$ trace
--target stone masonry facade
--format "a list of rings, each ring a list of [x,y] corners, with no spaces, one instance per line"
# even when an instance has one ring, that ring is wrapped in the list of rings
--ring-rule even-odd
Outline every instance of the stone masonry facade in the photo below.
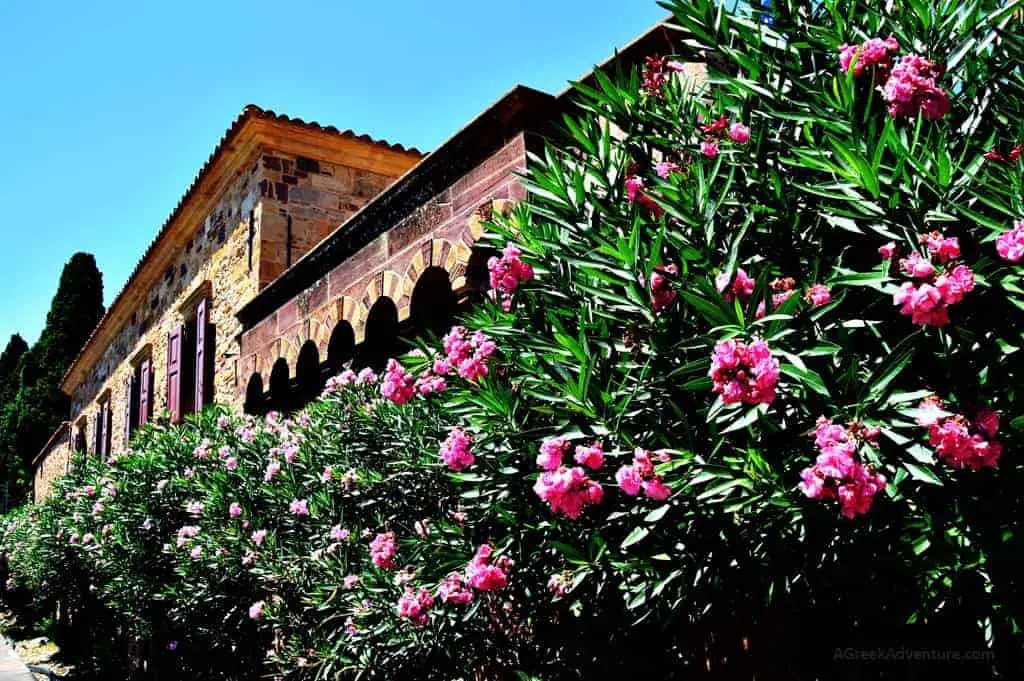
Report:
[[[100,454],[123,451],[130,436],[129,420],[137,421],[139,406],[132,404],[132,385],[139,382],[139,368],[144,362],[149,371],[149,419],[168,415],[170,385],[168,379],[172,334],[193,319],[200,301],[206,301],[211,386],[208,401],[233,405],[239,390],[239,338],[242,330],[236,312],[266,285],[421,158],[420,153],[357,138],[347,140],[344,150],[327,145],[338,133],[313,129],[303,123],[275,124],[274,136],[285,141],[278,147],[265,142],[225,154],[243,154],[232,162],[238,168],[206,194],[200,184],[199,198],[189,199],[201,205],[176,242],[162,235],[153,246],[163,251],[159,275],[144,283],[137,272],[121,294],[132,292],[133,306],[118,329],[104,329],[103,322],[88,344],[100,346],[90,362],[79,358],[63,384],[72,399],[72,421],[63,447],[55,442],[39,461],[36,474],[45,480],[64,468],[72,448]],[[286,136],[292,128],[304,137],[323,137],[324,147],[315,157],[292,152]],[[358,156],[358,163],[349,163],[348,154]],[[306,151],[307,140],[295,147]],[[253,116],[253,126],[263,120]]]

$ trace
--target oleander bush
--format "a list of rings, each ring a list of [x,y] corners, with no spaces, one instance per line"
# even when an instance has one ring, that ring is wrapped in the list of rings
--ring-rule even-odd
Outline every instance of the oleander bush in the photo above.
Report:
[[[740,678],[906,678],[915,661],[850,659],[876,648],[960,654],[959,673],[1015,679],[1021,668],[1021,428],[1024,227],[1021,186],[1021,3],[988,1],[875,3],[778,1],[728,11],[710,0],[666,2],[679,50],[577,85],[576,110],[524,178],[532,198],[489,220],[491,294],[451,331],[376,374],[344,372],[303,412],[255,419],[212,409],[180,426],[153,425],[109,462],[81,457],[51,500],[9,522],[4,539],[15,585],[32,589],[41,612],[50,604],[103,625],[111,660],[135,646],[161,678],[413,679]],[[683,78],[681,61],[706,61],[707,78]]]

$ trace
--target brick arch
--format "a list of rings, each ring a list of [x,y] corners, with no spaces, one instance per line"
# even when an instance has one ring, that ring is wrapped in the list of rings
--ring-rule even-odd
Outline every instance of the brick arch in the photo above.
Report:
[[[343,296],[334,303],[334,323],[330,326],[333,333],[333,326],[342,321],[347,321],[352,327],[356,344],[362,342],[365,334],[365,325],[369,308],[362,302],[347,296]]]
[[[408,304],[411,300],[412,291],[423,272],[430,267],[440,267],[448,272],[451,280],[453,290],[457,290],[465,285],[465,271],[471,254],[472,248],[461,242],[453,243],[444,239],[430,239],[412,256],[406,270],[405,278],[407,282],[405,316],[408,316]]]
[[[367,284],[362,302],[368,312],[377,300],[383,297],[390,298],[398,308],[399,320],[405,319],[408,315],[412,287],[407,284],[406,277],[392,270],[385,270],[373,276]],[[357,333],[357,338],[361,335]]]
[[[283,337],[280,339],[275,359],[268,364],[272,367],[275,361],[280,358],[284,358],[289,366],[289,370],[293,373],[297,362],[299,350],[304,340],[299,339],[300,334],[295,334],[291,338]]]
[[[308,337],[316,344],[318,351],[322,357],[326,356],[331,334],[336,322],[335,315],[331,314],[333,306],[328,306],[310,316],[308,322],[309,328]]]

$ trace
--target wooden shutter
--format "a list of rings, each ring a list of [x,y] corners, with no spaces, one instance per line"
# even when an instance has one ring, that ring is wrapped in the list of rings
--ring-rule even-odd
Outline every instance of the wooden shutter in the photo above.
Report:
[[[103,451],[105,456],[109,456],[112,452],[112,408],[111,399],[108,399],[105,403],[103,412],[104,422],[104,446]]]
[[[93,444],[92,453],[99,455],[101,454],[101,450],[102,434],[101,430],[102,424],[102,417],[100,412],[98,411],[92,420],[93,424]]]
[[[182,416],[181,385],[181,375],[183,327],[179,327],[169,333],[168,341],[167,362],[167,402],[172,424],[180,421]]]
[[[194,408],[198,414],[207,403],[207,384],[210,379],[207,368],[207,352],[209,303],[209,299],[203,299],[198,304],[196,310],[196,341],[195,364],[195,385]]]
[[[139,373],[139,409],[137,421],[138,425],[144,425],[148,422],[150,414],[152,389],[151,382],[151,359],[147,358],[141,363]]]
[[[123,442],[122,447],[127,448],[133,429],[133,413],[134,389],[134,373],[129,376],[125,386],[125,395],[123,413],[124,420],[123,425]]]

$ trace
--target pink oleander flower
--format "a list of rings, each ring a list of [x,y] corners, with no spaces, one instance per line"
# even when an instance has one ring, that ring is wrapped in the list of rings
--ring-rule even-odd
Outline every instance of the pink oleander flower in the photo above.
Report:
[[[399,617],[410,620],[414,626],[420,627],[425,625],[429,619],[428,609],[434,604],[434,599],[428,590],[424,588],[415,591],[409,587],[398,601],[397,609]]]
[[[447,357],[434,363],[434,372],[442,375],[447,374],[453,367],[461,378],[473,382],[488,374],[488,361],[497,349],[496,343],[487,335],[479,331],[471,334],[462,326],[454,326],[443,339],[443,347]]]
[[[257,558],[257,554],[250,550],[246,550],[241,559],[241,565],[244,567],[250,567],[256,562]]]
[[[193,501],[188,503],[186,507],[188,513],[195,516],[202,515],[204,507],[202,503],[197,501]]]
[[[945,116],[951,108],[950,100],[946,91],[936,85],[937,79],[943,74],[944,68],[928,60],[916,55],[909,55],[901,58],[893,68],[889,77],[882,89],[883,100],[887,103],[890,115],[895,118],[915,118],[919,113],[928,120],[938,120]]]
[[[193,560],[197,560],[201,558],[202,554],[202,547],[193,547],[190,552],[190,558]]]
[[[349,575],[344,578],[343,583],[344,588],[350,590],[360,583],[361,579],[358,575]]]
[[[815,307],[819,307],[828,304],[832,300],[830,288],[821,284],[815,284],[808,289],[805,295],[806,300]]]
[[[441,583],[438,588],[438,596],[442,601],[459,605],[464,605],[473,601],[474,597],[474,593],[465,584],[461,575],[456,572],[452,572]]]
[[[571,574],[567,572],[563,572],[551,575],[548,581],[547,586],[548,591],[554,594],[555,598],[560,598],[567,594],[572,584]]]
[[[431,531],[430,527],[431,527],[429,519],[423,519],[421,520],[417,520],[414,524],[414,530],[419,537],[424,538],[430,535]]]
[[[647,497],[657,501],[662,501],[668,498],[672,491],[671,487],[665,484],[659,476],[655,475],[652,452],[638,448],[634,452],[634,457],[631,465],[621,467],[616,474],[616,481],[623,492],[630,496],[636,496],[642,491]],[[667,453],[663,456],[667,458]]]
[[[395,359],[390,359],[387,364],[386,372],[380,387],[381,394],[386,398],[397,404],[406,404],[416,395],[415,377],[406,372],[405,368]]]
[[[377,374],[371,369],[368,367],[359,371],[356,377],[355,385],[359,386],[364,385],[369,385],[377,381]]]
[[[190,467],[185,469],[183,473],[183,478],[190,480],[196,477],[196,472],[195,468]]]
[[[308,503],[308,499],[293,499],[289,505],[289,512],[296,516],[309,516]]]
[[[281,471],[282,465],[278,460],[272,459],[268,464],[265,470],[264,480],[268,482],[272,481],[277,474]]]
[[[715,159],[719,156],[720,150],[718,142],[706,140],[701,143],[700,150],[703,155],[710,159]]]
[[[267,535],[267,530],[263,529],[253,531],[251,538],[254,544],[258,546],[262,545]]]
[[[582,468],[561,466],[557,469],[541,473],[534,487],[535,493],[550,506],[552,512],[564,515],[571,519],[576,519],[587,506],[599,504],[603,497],[603,489],[600,484],[590,479]]]
[[[989,409],[983,409],[977,412],[973,420],[969,419],[962,415],[941,416],[941,402],[934,398],[922,402],[920,409],[932,412],[935,416],[919,418],[918,422],[928,428],[930,443],[941,459],[951,466],[958,469],[967,468],[977,471],[985,467],[997,467],[1002,450],[1002,444],[995,438],[999,424],[999,414]]]
[[[224,465],[226,469],[232,471],[236,470],[238,466],[238,462],[237,458],[233,457],[229,457],[224,461]]]
[[[194,458],[205,459],[209,457],[212,444],[209,439],[204,439],[193,451]]]
[[[714,350],[711,367],[709,374],[713,382],[713,391],[721,396],[726,404],[744,403],[749,404],[769,404],[775,399],[780,370],[779,362],[771,354],[770,349],[765,341],[759,338],[748,344],[732,339],[717,343]]]
[[[565,437],[559,436],[544,441],[540,447],[540,453],[536,460],[537,465],[546,470],[555,470],[562,466],[564,457],[571,445]]]
[[[934,231],[920,237],[921,243],[925,245],[930,253],[936,256],[939,262],[944,264],[960,256],[960,247],[957,237],[946,237],[939,232]]]
[[[297,458],[299,451],[298,443],[292,441],[288,441],[281,444],[280,451],[284,458],[286,463],[290,464],[294,463]]]
[[[878,248],[879,255],[885,260],[889,260],[893,258],[896,252],[897,247],[895,243],[891,241]]]
[[[650,286],[653,311],[658,312],[672,304],[677,296],[677,292],[672,284],[672,278],[679,274],[679,269],[676,264],[656,265],[651,274]],[[638,279],[643,285],[643,276],[639,275]]]
[[[502,308],[506,311],[511,309],[512,296],[519,288],[522,282],[531,281],[534,277],[534,271],[529,264],[521,260],[522,252],[520,248],[512,243],[508,243],[503,250],[501,257],[493,257],[488,260],[488,267],[491,287],[501,299]]]
[[[235,502],[232,502],[229,507],[229,517],[235,518],[241,516],[243,511],[239,503]]]
[[[731,302],[738,298],[741,302],[745,302],[753,293],[756,283],[756,281],[747,274],[743,268],[737,268],[735,278],[731,277],[729,272],[723,272],[715,278],[716,289],[721,293],[727,302]]]
[[[475,457],[471,449],[474,443],[473,437],[457,426],[450,430],[448,437],[442,444],[440,450],[440,456],[443,461],[452,471],[459,472],[472,465],[475,461]]]
[[[226,430],[231,425],[231,420],[229,416],[225,415],[220,415],[217,420],[217,427],[222,430]]]
[[[374,538],[370,545],[371,562],[375,567],[386,569],[393,569],[395,562],[395,555],[397,551],[397,546],[395,540],[394,532],[380,533]]]
[[[857,514],[865,514],[870,510],[875,495],[886,488],[886,480],[884,476],[854,459],[857,447],[856,435],[853,430],[834,424],[823,417],[818,420],[815,435],[815,442],[820,452],[814,465],[801,471],[800,489],[807,497],[826,500],[833,499],[839,501],[841,514],[847,518],[853,518]]]
[[[840,69],[844,73],[849,72],[852,64],[854,77],[858,77],[868,69],[874,69],[880,77],[875,82],[879,82],[887,76],[892,66],[892,61],[900,48],[899,43],[893,36],[886,39],[873,38],[860,45],[844,45],[840,47],[839,62]]]
[[[505,555],[492,563],[493,547],[485,544],[480,546],[473,558],[466,567],[466,582],[473,588],[480,591],[492,591],[504,589],[508,583],[508,571],[512,565],[512,561]]]
[[[604,462],[604,456],[603,445],[600,441],[596,441],[589,446],[576,446],[574,460],[578,463],[592,470],[596,470],[600,469]]]
[[[747,144],[751,135],[750,127],[737,122],[730,127],[729,136],[732,141],[738,144]]]
[[[248,613],[251,619],[259,619],[264,616],[264,601],[257,601],[250,606]]]
[[[89,533],[85,533],[82,537],[82,544],[88,544],[92,542],[94,538],[93,534]]]
[[[672,73],[681,73],[686,67],[680,62],[658,55],[646,56],[642,77],[642,88],[644,93],[650,97],[663,97],[663,87],[668,81]]]
[[[415,385],[415,389],[420,395],[427,396],[444,392],[447,388],[447,383],[443,376],[427,370],[423,372],[417,379]]]
[[[679,173],[682,169],[680,165],[674,162],[666,161],[660,161],[655,166],[656,174],[663,179],[667,179],[674,173]]]
[[[343,528],[339,525],[336,525],[331,528],[330,535],[331,539],[340,542],[348,540],[352,533],[347,529]]]
[[[1024,220],[1019,220],[1014,222],[1013,228],[1009,229],[998,236],[996,242],[996,249],[999,256],[1006,261],[1013,263],[1017,263],[1024,259]]]
[[[729,128],[729,119],[726,115],[722,115],[717,119],[715,119],[708,123],[701,126],[701,130],[705,135],[712,136],[720,136],[726,133]]]
[[[320,475],[321,482],[329,482],[333,479],[334,473],[333,468],[328,465],[323,470]]]

